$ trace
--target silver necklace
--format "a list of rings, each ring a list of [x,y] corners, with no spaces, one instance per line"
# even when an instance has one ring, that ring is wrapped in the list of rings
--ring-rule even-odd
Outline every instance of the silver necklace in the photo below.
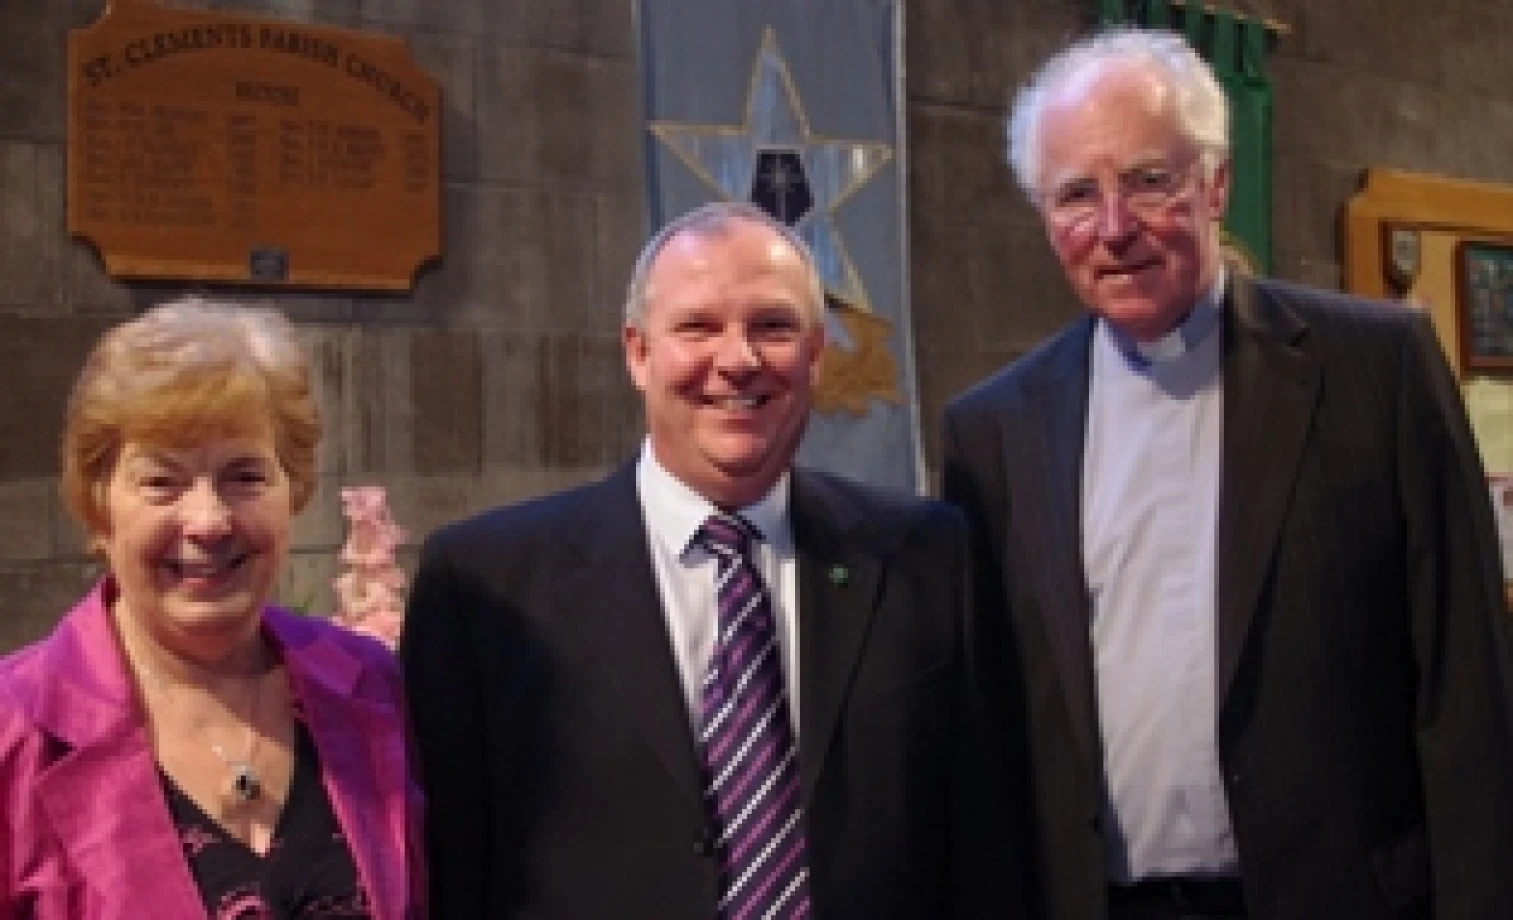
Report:
[[[238,805],[246,805],[260,798],[263,791],[263,785],[254,762],[259,735],[252,723],[258,711],[261,683],[261,678],[254,678],[250,698],[250,705],[246,735],[245,756],[239,759],[227,753],[223,745],[209,738],[203,731],[203,725],[199,726],[199,733],[210,749],[230,771],[229,795]]]
[[[223,794],[237,806],[245,806],[262,798],[264,786],[254,761],[260,736],[253,724],[259,709],[262,679],[254,675],[249,693],[248,719],[245,726],[246,740],[244,756],[237,757],[230,753],[225,746],[208,735],[203,720],[191,722],[190,729],[229,770],[229,781]],[[177,707],[174,691],[163,678],[147,666],[142,655],[136,655],[138,668],[159,693]]]

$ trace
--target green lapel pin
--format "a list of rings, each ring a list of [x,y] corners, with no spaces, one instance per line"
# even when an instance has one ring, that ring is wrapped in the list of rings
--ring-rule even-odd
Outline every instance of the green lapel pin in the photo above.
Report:
[[[850,575],[849,569],[845,566],[840,564],[835,564],[829,568],[829,577],[832,583],[837,586],[843,586],[848,582]]]

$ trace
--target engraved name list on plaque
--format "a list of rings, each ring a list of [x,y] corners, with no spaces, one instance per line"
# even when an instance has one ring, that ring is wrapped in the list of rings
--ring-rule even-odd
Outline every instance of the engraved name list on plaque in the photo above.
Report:
[[[97,23],[71,32],[68,42],[68,231],[96,246],[110,276],[364,290],[408,290],[420,266],[440,255],[440,96],[436,81],[417,67],[400,39],[356,31],[213,12],[161,8],[146,0],[112,0]]]

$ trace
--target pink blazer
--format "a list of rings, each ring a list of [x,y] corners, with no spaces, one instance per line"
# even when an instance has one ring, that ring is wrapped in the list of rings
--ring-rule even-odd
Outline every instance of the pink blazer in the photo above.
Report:
[[[207,915],[167,808],[140,708],[103,603],[104,580],[41,641],[0,662],[0,920],[206,920]],[[380,645],[319,620],[268,608],[263,617],[265,634],[278,646],[319,755],[325,786],[379,920],[413,920],[424,915],[420,786],[412,773],[398,667],[394,656]]]

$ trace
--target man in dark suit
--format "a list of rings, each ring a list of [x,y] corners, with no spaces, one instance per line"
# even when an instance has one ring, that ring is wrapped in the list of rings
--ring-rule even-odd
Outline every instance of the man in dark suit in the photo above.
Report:
[[[631,285],[623,334],[628,367],[644,401],[649,436],[639,458],[600,482],[446,527],[427,541],[413,588],[402,653],[428,800],[428,839],[434,911],[440,918],[825,918],[860,919],[1014,915],[1016,890],[1006,869],[1013,833],[978,781],[985,758],[973,736],[966,531],[960,515],[947,504],[883,492],[790,465],[806,422],[823,342],[822,290],[810,256],[796,235],[749,205],[717,204],[683,216],[647,245]]]
[[[1265,917],[1330,920],[1513,917],[1513,753],[1496,649],[1504,615],[1486,483],[1458,392],[1424,316],[1410,309],[1241,276],[1221,260],[1220,227],[1230,183],[1226,99],[1208,67],[1174,34],[1122,30],[1083,41],[1053,59],[1019,92],[1010,121],[1010,159],[1088,316],[951,403],[945,416],[943,489],[969,515],[986,622],[996,623],[1015,683],[1001,703],[1022,716],[1042,913],[1051,918]]]

